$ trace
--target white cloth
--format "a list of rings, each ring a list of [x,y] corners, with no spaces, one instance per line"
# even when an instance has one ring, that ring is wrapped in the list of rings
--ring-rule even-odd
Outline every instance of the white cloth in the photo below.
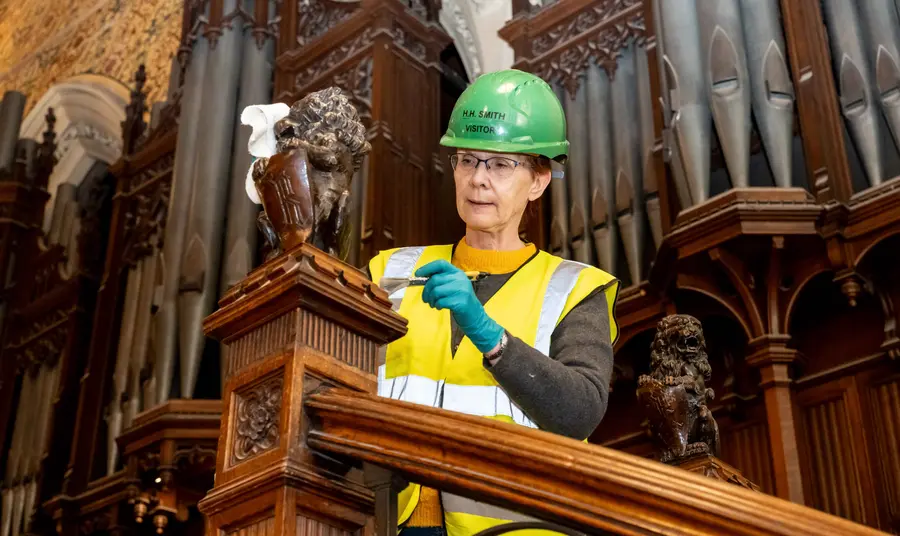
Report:
[[[274,156],[276,149],[276,139],[274,129],[275,123],[288,115],[290,110],[289,106],[283,103],[276,103],[268,105],[256,105],[248,106],[243,110],[240,118],[243,125],[249,125],[252,129],[248,144],[248,150],[252,156],[257,158]],[[261,204],[252,176],[253,164],[248,170],[245,182],[245,190],[251,201],[257,204]]]

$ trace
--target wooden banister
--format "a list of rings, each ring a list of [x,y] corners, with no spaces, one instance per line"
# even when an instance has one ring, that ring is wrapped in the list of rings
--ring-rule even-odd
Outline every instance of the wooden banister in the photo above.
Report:
[[[608,531],[619,534],[711,534],[758,535],[837,534],[844,535],[883,534],[879,531],[793,503],[707,478],[643,458],[532,429],[471,416],[401,402],[336,387],[308,395],[304,405],[312,416],[307,445],[315,449],[351,457],[390,469],[414,481],[589,532]]]

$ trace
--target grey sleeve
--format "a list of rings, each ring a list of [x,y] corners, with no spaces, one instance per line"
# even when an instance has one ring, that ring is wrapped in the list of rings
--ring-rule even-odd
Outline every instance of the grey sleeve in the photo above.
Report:
[[[598,289],[579,304],[558,324],[551,336],[550,358],[523,341],[508,334],[508,345],[501,358],[492,366],[485,358],[484,365],[515,403],[543,430],[582,440],[588,437],[599,424],[606,411],[613,363],[613,351],[610,336],[607,300],[603,289]]]

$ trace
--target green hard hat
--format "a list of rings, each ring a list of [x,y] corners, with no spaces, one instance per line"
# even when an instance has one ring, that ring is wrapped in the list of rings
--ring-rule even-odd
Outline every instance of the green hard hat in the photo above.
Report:
[[[465,90],[458,100],[452,112],[447,131],[440,141],[443,146],[470,150],[541,155],[562,162],[567,156],[569,143],[566,138],[566,121],[562,105],[550,85],[539,77],[519,70],[510,69],[485,74],[481,76]]]

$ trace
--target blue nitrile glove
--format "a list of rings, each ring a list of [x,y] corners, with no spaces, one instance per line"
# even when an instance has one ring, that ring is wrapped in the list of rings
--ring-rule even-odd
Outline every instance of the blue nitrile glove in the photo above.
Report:
[[[474,291],[473,285],[464,272],[445,260],[437,260],[423,266],[416,271],[415,276],[429,278],[424,288],[422,297],[425,302],[435,309],[449,309],[455,320],[465,334],[482,353],[490,352],[500,343],[504,330],[500,325],[488,316]]]

